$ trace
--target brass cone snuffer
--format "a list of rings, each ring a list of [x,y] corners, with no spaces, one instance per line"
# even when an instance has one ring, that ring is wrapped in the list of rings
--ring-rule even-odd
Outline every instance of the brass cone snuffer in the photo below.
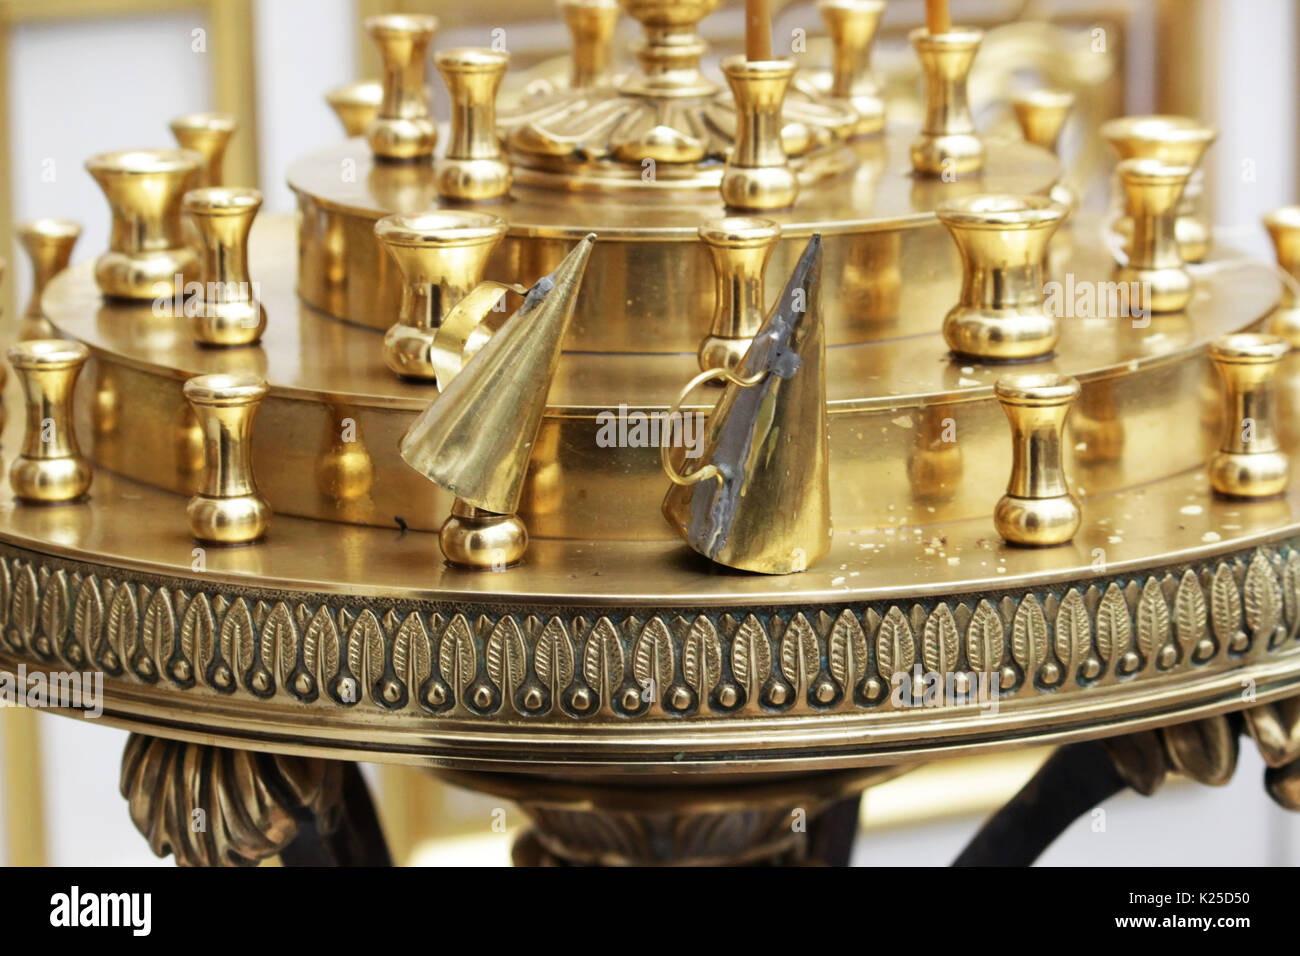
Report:
[[[770,220],[748,217],[729,217],[703,223],[699,228],[699,236],[710,252],[715,274],[715,304],[710,334],[702,342],[698,352],[701,370],[736,367],[744,357],[765,318],[764,281],[767,263],[780,237],[780,226]]]
[[[266,533],[272,514],[269,504],[258,492],[253,471],[251,451],[253,423],[268,387],[260,378],[247,375],[214,374],[192,377],[184,383],[183,394],[193,409],[203,438],[205,465],[203,484],[187,505],[187,516],[193,537],[202,542],[221,545],[242,544],[258,540]]]
[[[511,183],[511,168],[503,153],[496,131],[495,99],[509,62],[508,54],[479,47],[441,51],[435,55],[435,63],[449,90],[452,111],[449,141],[445,156],[436,162],[434,173],[438,194],[446,199],[468,201],[494,199],[508,194]]]
[[[401,439],[399,449],[403,461],[457,498],[438,540],[448,562],[465,568],[502,570],[522,560],[529,540],[524,522],[516,515],[550,387],[595,236],[590,234],[580,241],[551,274],[542,278],[526,292],[523,304],[468,362],[458,374],[440,388],[442,394],[420,414]]]
[[[81,225],[67,220],[44,218],[21,224],[17,229],[17,235],[31,262],[32,268],[32,293],[22,315],[18,336],[20,340],[54,337],[54,328],[44,314],[41,303],[43,292],[51,279],[67,268],[74,247],[81,233]]]
[[[224,185],[223,162],[228,143],[238,126],[236,117],[230,114],[213,112],[186,114],[172,121],[170,128],[179,146],[197,153],[202,157],[202,165],[191,184],[192,188],[217,187]]]
[[[1187,182],[1178,200],[1173,227],[1173,233],[1182,262],[1199,263],[1208,255],[1212,236],[1210,223],[1197,211],[1200,188],[1198,168],[1205,152],[1218,136],[1214,129],[1192,118],[1169,115],[1140,115],[1117,118],[1102,125],[1099,132],[1109,142],[1121,161],[1132,159],[1150,159],[1172,166],[1189,167]],[[1127,237],[1134,229],[1130,212],[1115,224],[1116,231]]]
[[[723,202],[732,209],[757,211],[779,209],[793,205],[798,194],[798,180],[789,163],[782,140],[782,110],[786,93],[795,73],[795,64],[788,60],[749,60],[742,56],[733,56],[723,60],[722,69],[734,95],[736,111],[736,139],[720,184]]]
[[[1279,304],[1270,315],[1268,328],[1271,333],[1283,337],[1293,346],[1300,345],[1300,267],[1300,206],[1289,206],[1275,211],[1264,217],[1264,225],[1274,246],[1278,266],[1287,276],[1289,280],[1283,282],[1282,296]]]
[[[443,387],[463,365],[473,332],[505,292],[506,286],[481,281],[486,262],[508,227],[502,218],[487,213],[453,210],[438,210],[409,215],[397,214],[380,219],[374,233],[397,265],[404,281],[398,321],[387,331],[382,348],[386,364],[395,374],[419,380],[438,381]]]
[[[738,367],[710,369],[693,378],[669,412],[667,421],[671,424],[689,392],[709,379],[723,379],[727,384],[710,417],[700,460],[684,473],[685,448],[661,445],[663,468],[672,482],[662,505],[668,524],[697,552],[719,565],[768,574],[785,574],[807,570],[828,552],[831,542],[828,429],[826,402],[824,339],[820,301],[821,238],[811,238],[786,285]]]
[[[22,501],[32,503],[66,502],[78,499],[88,491],[93,475],[91,463],[79,450],[72,414],[72,405],[77,379],[89,355],[89,350],[83,343],[54,339],[38,339],[18,343],[9,349],[8,357],[21,383],[26,405],[26,425],[22,449],[10,467],[9,478],[15,496]]]
[[[1049,240],[1068,212],[1063,206],[1044,197],[980,194],[949,201],[940,206],[936,213],[951,234],[962,256],[963,282],[959,302],[947,314],[942,325],[945,341],[954,353],[984,361],[1015,361],[1042,357],[1054,351],[1059,335],[1056,319],[1046,311],[1043,301],[1043,262]]]
[[[1179,199],[1193,169],[1189,166],[1173,166],[1154,159],[1129,159],[1121,162],[1117,168],[1124,189],[1132,233],[1128,249],[1128,262],[1117,269],[1117,281],[1131,284],[1130,303],[1138,310],[1165,313],[1182,311],[1191,300],[1193,293],[1192,279],[1185,267],[1175,232],[1175,218]]]
[[[910,40],[920,60],[925,80],[925,117],[920,133],[911,146],[911,164],[918,174],[935,177],[953,178],[981,170],[984,162],[984,146],[976,132],[967,95],[967,78],[983,37],[981,30],[953,27],[946,32],[936,34],[920,28],[910,33]]]
[[[1033,89],[1016,94],[1011,101],[1015,117],[1026,141],[1047,150],[1059,158],[1059,142],[1062,129],[1075,102],[1074,94],[1066,90],[1048,89]],[[1068,185],[1059,180],[1051,189],[1050,197],[1071,212],[1078,206],[1078,197]]]
[[[1072,539],[1080,524],[1081,512],[1079,502],[1070,492],[1062,457],[1064,427],[1071,405],[1080,393],[1079,383],[1073,378],[1056,374],[1004,376],[995,383],[995,392],[1011,426],[1013,455],[1011,475],[1006,492],[995,507],[994,522],[997,531],[1008,543],[1029,546],[1044,546],[1062,544]]]
[[[1222,442],[1208,464],[1210,482],[1216,493],[1235,498],[1270,498],[1286,489],[1289,479],[1289,458],[1281,449],[1277,438],[1273,382],[1279,365],[1291,347],[1284,338],[1264,334],[1240,333],[1223,337],[1210,344],[1210,355],[1222,380],[1225,411]]]
[[[350,138],[364,135],[378,114],[383,96],[383,85],[375,80],[353,82],[330,90],[325,97],[328,104],[335,114],[343,127],[346,136]]]
[[[429,15],[385,14],[366,18],[365,28],[377,45],[383,62],[382,99],[376,116],[367,129],[366,138],[376,159],[401,161],[427,158],[433,154],[437,141],[437,128],[430,114],[427,84],[427,65],[429,46],[438,25],[437,18]]]
[[[198,257],[185,241],[181,223],[181,200],[203,163],[200,154],[184,149],[139,149],[100,154],[86,161],[86,168],[107,196],[113,220],[109,248],[95,263],[95,278],[104,296],[147,300],[176,295],[177,280],[195,272]]]
[[[827,27],[833,49],[830,96],[850,101],[859,119],[852,129],[855,135],[879,132],[885,125],[885,110],[879,86],[872,74],[870,59],[871,48],[885,5],[884,0],[819,0],[817,7]]]
[[[189,191],[184,198],[183,207],[195,229],[200,245],[199,274],[203,292],[196,303],[186,303],[186,314],[193,337],[199,344],[217,346],[237,346],[257,343],[267,325],[265,309],[255,294],[248,270],[247,242],[253,221],[262,203],[262,194],[255,189],[215,187]]]

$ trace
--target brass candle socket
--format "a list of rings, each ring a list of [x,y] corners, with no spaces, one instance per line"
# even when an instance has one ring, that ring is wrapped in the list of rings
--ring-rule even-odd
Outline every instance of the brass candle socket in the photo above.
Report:
[[[1013,361],[1037,358],[1052,353],[1059,336],[1057,321],[1044,309],[1042,264],[1050,238],[1066,215],[1066,208],[1044,197],[980,194],[948,201],[937,208],[938,219],[948,228],[962,256],[963,280],[959,302],[947,313],[942,327],[945,340],[954,353],[983,361]]]
[[[871,46],[885,7],[885,0],[819,0],[817,6],[827,27],[833,50],[830,92],[832,96],[848,100],[860,118],[853,128],[854,135],[863,135],[880,131],[884,127],[885,111],[880,89],[872,74],[870,63]]]
[[[1015,116],[1026,141],[1059,156],[1059,140],[1062,129],[1075,102],[1074,94],[1064,90],[1048,89],[1035,89],[1016,94],[1011,101]],[[1059,179],[1048,195],[1071,211],[1078,207],[1078,198],[1074,190]]]
[[[514,513],[501,514],[480,509],[457,498],[454,502],[450,515],[439,530],[439,543],[445,559],[456,566],[480,570],[503,570],[517,564],[526,552],[529,539],[525,523]]]
[[[1211,244],[1211,225],[1198,211],[1200,188],[1199,177],[1195,173],[1206,150],[1218,136],[1215,130],[1191,118],[1168,115],[1142,115],[1117,118],[1103,124],[1099,131],[1109,142],[1121,161],[1129,159],[1154,159],[1169,165],[1189,167],[1193,170],[1177,207],[1174,231],[1182,261],[1194,263],[1202,261],[1208,254]],[[1131,218],[1124,216],[1115,225],[1115,230],[1126,237],[1131,236],[1133,227]]]
[[[252,344],[260,339],[266,324],[266,313],[249,278],[247,243],[253,221],[262,203],[262,194],[255,189],[215,187],[190,191],[184,197],[183,208],[194,227],[200,246],[199,272],[203,288],[200,300],[192,304],[187,302],[185,311],[194,340],[204,345],[235,346]]]
[[[911,159],[914,170],[924,176],[953,177],[981,170],[984,160],[984,147],[975,130],[967,95],[967,78],[983,37],[982,31],[976,29],[954,28],[946,33],[932,34],[922,28],[911,32],[910,40],[920,60],[925,80],[925,119],[920,133],[911,146]]]
[[[429,381],[438,381],[438,367],[434,353],[437,332],[453,308],[480,283],[486,262],[508,227],[499,216],[469,211],[441,210],[417,214],[388,216],[376,223],[375,234],[397,265],[404,283],[398,321],[385,334],[383,350],[387,367],[400,376]]]
[[[1300,206],[1291,206],[1279,209],[1265,216],[1263,222],[1274,246],[1278,265],[1290,278],[1290,282],[1284,282],[1280,302],[1270,315],[1268,329],[1273,334],[1284,337],[1294,346],[1300,345],[1300,293],[1296,290],[1300,282]]]
[[[699,235],[711,254],[715,275],[715,304],[710,334],[702,342],[697,353],[701,370],[736,367],[743,358],[765,318],[764,279],[767,263],[781,235],[780,225],[769,220],[745,217],[731,217],[704,223],[699,228]]]
[[[439,195],[447,199],[472,201],[498,198],[508,193],[511,185],[511,167],[503,152],[496,131],[495,99],[509,62],[508,54],[487,49],[467,48],[439,52],[435,57],[435,63],[447,86],[451,100],[451,121],[448,147],[445,156],[435,164],[435,183]]]
[[[1072,403],[1080,393],[1079,383],[1074,378],[1057,374],[1003,376],[995,383],[995,392],[1010,423],[1012,435],[1012,470],[1006,493],[999,501],[994,511],[994,524],[999,535],[1010,544],[1029,546],[1049,546],[1069,542],[1077,531],[1081,520],[1080,503],[1070,492],[1062,457],[1064,427]]]
[[[17,235],[32,264],[32,293],[24,310],[18,332],[18,340],[54,337],[54,328],[44,314],[41,304],[41,297],[50,280],[68,267],[72,251],[81,233],[81,225],[67,220],[44,218],[20,224],[17,229]]]
[[[187,114],[172,121],[170,128],[179,146],[197,153],[202,157],[202,165],[191,184],[192,188],[214,187],[224,185],[223,166],[225,152],[230,139],[237,127],[237,119],[233,115],[213,112]]]
[[[332,89],[325,94],[326,101],[337,117],[344,129],[345,135],[350,138],[364,135],[377,116],[383,98],[383,88],[380,82],[373,80],[355,82]]]
[[[438,24],[437,18],[429,15],[387,14],[366,18],[365,28],[378,47],[383,62],[382,99],[377,115],[366,131],[367,140],[375,157],[386,160],[409,160],[432,156],[437,142],[437,128],[430,115],[426,65],[429,46]]]
[[[570,88],[582,89],[606,85],[610,82],[610,67],[612,56],[612,39],[618,16],[618,7],[614,0],[560,0],[559,5],[563,18],[571,36],[573,46]]]
[[[189,526],[195,539],[210,544],[240,544],[257,540],[266,533],[272,513],[269,505],[258,493],[252,468],[251,447],[253,423],[261,401],[267,392],[265,382],[253,376],[214,374],[192,377],[184,383],[183,392],[194,411],[203,440],[205,468],[200,492],[189,500],[187,507]]]
[[[1276,429],[1273,381],[1279,365],[1291,347],[1284,338],[1261,334],[1240,333],[1225,336],[1211,343],[1209,353],[1219,373],[1223,386],[1225,417],[1223,435],[1219,450],[1211,457],[1208,470],[1211,485],[1218,494],[1240,498],[1263,498],[1279,494],[1287,487],[1289,476],[1289,459],[1280,449]]]
[[[1162,313],[1182,311],[1191,300],[1193,292],[1192,280],[1184,265],[1175,233],[1175,219],[1180,197],[1192,172],[1192,167],[1171,165],[1152,159],[1129,159],[1121,162],[1117,168],[1125,195],[1128,217],[1132,223],[1132,234],[1128,246],[1128,263],[1117,268],[1116,274],[1118,282],[1131,284],[1129,300],[1135,310]]]
[[[9,479],[15,496],[24,502],[49,503],[75,500],[87,492],[93,476],[91,464],[79,451],[71,411],[76,381],[89,355],[89,349],[82,343],[56,339],[38,339],[18,343],[9,349],[8,357],[21,383],[26,405],[26,426],[22,449],[10,468]]]
[[[202,164],[202,157],[193,151],[180,149],[140,149],[100,154],[86,161],[86,168],[107,196],[113,218],[108,251],[95,262],[95,277],[101,291],[108,297],[148,300],[174,296],[179,278],[193,272],[198,262],[195,253],[185,242],[180,216],[182,198]]]
[[[750,61],[741,56],[731,56],[722,61],[722,69],[733,92],[737,121],[735,142],[721,181],[721,193],[724,203],[733,209],[754,211],[786,208],[794,203],[798,193],[798,181],[789,164],[782,140],[782,109],[786,93],[795,72],[795,64],[789,60]]]

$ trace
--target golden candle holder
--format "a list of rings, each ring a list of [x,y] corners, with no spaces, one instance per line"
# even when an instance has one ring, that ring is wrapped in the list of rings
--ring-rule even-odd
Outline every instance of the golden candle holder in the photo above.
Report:
[[[339,120],[347,137],[364,136],[377,116],[383,100],[383,87],[381,82],[371,80],[351,83],[333,89],[326,93],[325,97],[328,104]]]
[[[764,282],[766,266],[781,233],[780,226],[769,220],[746,217],[729,217],[702,224],[699,228],[700,239],[708,247],[715,271],[715,304],[710,334],[703,340],[698,351],[699,365],[702,370],[737,367],[765,319]]]
[[[508,66],[509,55],[476,48],[441,51],[436,55],[435,62],[453,100],[450,136],[445,156],[436,162],[434,172],[439,195],[445,199],[471,201],[498,198],[507,194],[511,184],[511,170],[496,135],[495,102],[499,86]]]
[[[248,236],[262,201],[261,192],[252,189],[208,188],[186,192],[182,207],[193,225],[200,244],[199,269],[202,290],[195,303],[186,305],[186,314],[194,341],[210,346],[239,346],[253,344],[260,340],[266,325],[266,311],[257,296],[249,275],[247,256]]]
[[[1135,310],[1162,313],[1182,311],[1191,300],[1193,292],[1192,280],[1184,265],[1175,229],[1178,202],[1192,172],[1191,166],[1172,166],[1157,160],[1132,159],[1122,161],[1117,168],[1124,191],[1129,218],[1133,225],[1128,250],[1128,261],[1116,270],[1117,281],[1131,285],[1130,302]]]
[[[931,34],[923,29],[914,30],[909,38],[921,62],[925,85],[925,121],[911,148],[912,169],[923,176],[954,178],[979,171],[984,165],[984,146],[975,130],[967,93],[967,78],[983,37],[982,30],[955,28],[944,34]]]
[[[437,128],[429,112],[428,94],[426,89],[428,50],[439,21],[430,15],[385,14],[368,18],[365,22],[366,31],[378,47],[383,61],[382,97],[378,112],[366,131],[367,140],[375,156],[381,159],[399,161],[422,159],[433,154],[437,141]]]
[[[1225,411],[1222,442],[1208,464],[1210,481],[1216,493],[1235,498],[1262,498],[1275,496],[1286,489],[1289,479],[1289,457],[1281,451],[1276,429],[1273,384],[1279,365],[1290,350],[1289,342],[1279,337],[1259,334],[1244,333],[1227,336],[1212,343],[1209,353],[1219,373],[1223,388]]]
[[[41,296],[52,278],[67,268],[74,247],[81,234],[81,226],[73,221],[46,218],[23,223],[17,227],[17,236],[32,263],[32,292],[22,316],[17,339],[22,340],[54,337],[52,326],[44,315],[41,304]]]
[[[193,151],[202,157],[202,165],[190,184],[192,188],[218,187],[224,185],[224,156],[230,139],[237,128],[237,119],[232,114],[209,112],[186,115],[173,120],[169,126],[180,148]]]
[[[26,405],[26,423],[21,451],[10,467],[9,478],[14,495],[20,501],[39,504],[75,501],[85,495],[93,477],[92,463],[79,451],[72,415],[72,402],[78,377],[90,353],[83,344],[55,339],[39,339],[22,342],[9,348],[8,358],[21,383]]]
[[[195,413],[198,429],[203,436],[205,464],[203,483],[199,492],[190,499],[186,510],[191,534],[200,542],[221,545],[245,544],[262,538],[268,529],[272,513],[269,505],[259,493],[255,482],[251,453],[253,424],[261,402],[267,393],[266,383],[252,376],[215,374],[192,377],[185,382],[183,393]]]
[[[833,54],[829,95],[850,101],[858,116],[853,132],[857,135],[877,133],[885,126],[885,109],[879,85],[873,76],[870,61],[871,48],[885,5],[884,0],[819,0],[817,5],[831,38]]]
[[[721,195],[726,206],[737,210],[760,211],[786,208],[793,204],[798,194],[798,181],[789,164],[782,141],[782,108],[787,90],[795,72],[794,62],[781,60],[753,61],[738,56],[725,59],[721,65],[736,102],[736,139],[721,182]]]
[[[1291,206],[1274,211],[1264,217],[1263,223],[1274,247],[1278,265],[1289,278],[1290,282],[1284,282],[1280,302],[1270,315],[1268,331],[1287,339],[1293,346],[1300,345],[1300,207]]]
[[[1011,103],[1019,126],[1026,141],[1049,151],[1055,155],[1059,155],[1059,141],[1062,129],[1075,102],[1075,96],[1068,91],[1052,89],[1036,89],[1020,93],[1013,97]],[[1052,187],[1051,198],[1072,212],[1078,205],[1078,196],[1065,182],[1059,181]]]
[[[1067,376],[1046,374],[1011,376],[998,379],[995,390],[1012,430],[1012,467],[1006,493],[998,502],[994,514],[994,523],[998,533],[1009,543],[1028,546],[1047,546],[1063,544],[1073,538],[1081,523],[1081,504],[1070,492],[1063,461],[1064,427],[1071,405],[1080,393],[1079,382]]]

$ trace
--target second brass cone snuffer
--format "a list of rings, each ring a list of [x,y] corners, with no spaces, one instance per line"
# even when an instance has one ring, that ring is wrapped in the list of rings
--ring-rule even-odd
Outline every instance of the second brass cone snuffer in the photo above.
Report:
[[[400,440],[400,455],[411,467],[458,498],[439,535],[444,556],[453,564],[471,568],[500,569],[520,561],[529,541],[524,524],[517,514],[532,450],[595,236],[589,234],[570,252],[553,273],[540,279],[526,294],[522,305],[442,390],[442,394],[422,412]]]
[[[723,377],[728,383],[709,420],[701,458],[684,475],[685,449],[663,445],[664,468],[673,482],[663,502],[663,512],[669,523],[695,551],[721,565],[768,574],[786,574],[805,570],[826,554],[831,543],[828,430],[825,393],[824,340],[820,303],[821,239],[812,237],[776,303],[737,369],[710,369],[692,379],[668,415],[670,423],[689,391],[706,380]]]

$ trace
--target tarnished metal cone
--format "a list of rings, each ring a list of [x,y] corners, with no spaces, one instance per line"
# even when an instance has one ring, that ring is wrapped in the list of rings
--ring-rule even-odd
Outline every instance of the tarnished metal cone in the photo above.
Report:
[[[409,428],[400,442],[400,455],[410,466],[472,507],[499,514],[513,513],[518,506],[531,453],[590,252],[595,236],[589,234],[574,248],[553,273],[539,280],[528,292],[522,305]]]
[[[701,457],[688,460],[684,448],[672,448],[667,462],[673,483],[663,501],[663,513],[671,525],[695,551],[722,565],[773,575],[804,571],[828,552],[832,535],[828,473],[828,449],[823,330],[820,304],[821,240],[814,235],[742,362],[734,371],[704,372],[692,385],[709,374],[728,376],[728,383],[709,420]]]

